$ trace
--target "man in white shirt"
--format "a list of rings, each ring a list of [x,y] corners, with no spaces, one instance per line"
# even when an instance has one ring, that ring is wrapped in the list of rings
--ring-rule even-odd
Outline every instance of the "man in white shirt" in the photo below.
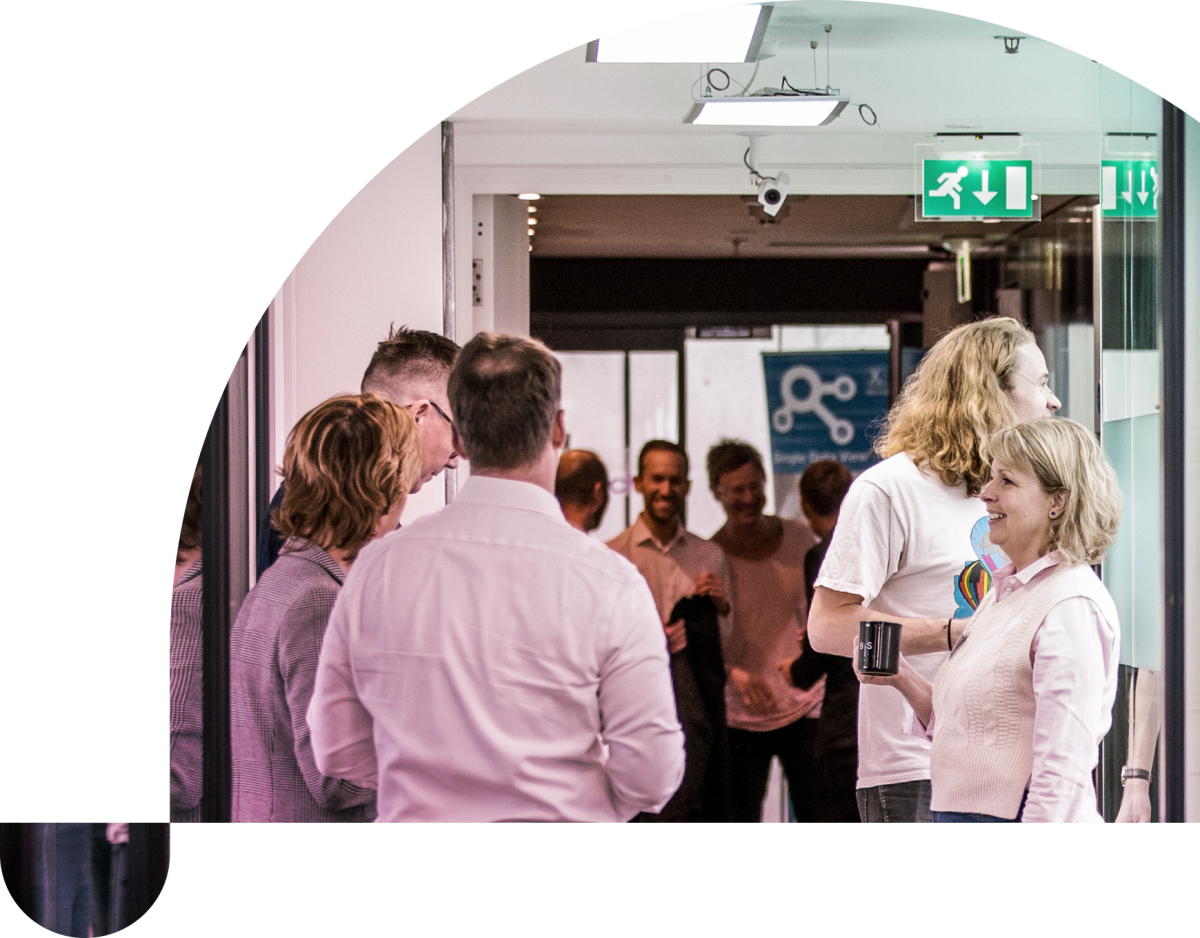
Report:
[[[558,457],[564,443],[560,366],[544,344],[520,337],[483,333],[465,346],[449,380],[456,450],[470,460],[473,473],[452,505],[364,548],[343,587],[326,633],[308,716],[316,765],[329,775],[378,786],[379,821],[621,821],[662,807],[678,787],[684,768],[683,736],[675,714],[666,646],[653,600],[636,568],[567,524],[553,494]]]

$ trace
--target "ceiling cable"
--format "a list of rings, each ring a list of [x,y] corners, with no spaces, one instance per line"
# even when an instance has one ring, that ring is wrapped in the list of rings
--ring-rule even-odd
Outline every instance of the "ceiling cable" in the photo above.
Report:
[[[830,52],[832,24],[824,24],[824,30],[827,36],[826,47],[827,71],[827,76],[826,89],[832,88],[830,76]]]

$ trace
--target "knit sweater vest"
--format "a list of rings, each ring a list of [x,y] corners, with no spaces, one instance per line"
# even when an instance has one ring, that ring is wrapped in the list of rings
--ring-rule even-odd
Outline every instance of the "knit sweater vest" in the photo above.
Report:
[[[1011,819],[1015,818],[1032,773],[1035,704],[1029,651],[1036,631],[1054,605],[1072,597],[1085,597],[1094,601],[1104,617],[1116,628],[1117,616],[1113,601],[1089,566],[1082,564],[1073,566],[1060,565],[1044,573],[997,604],[995,589],[988,593],[965,628],[957,646],[937,674],[933,686],[934,731],[931,752],[932,810],[980,813]]]

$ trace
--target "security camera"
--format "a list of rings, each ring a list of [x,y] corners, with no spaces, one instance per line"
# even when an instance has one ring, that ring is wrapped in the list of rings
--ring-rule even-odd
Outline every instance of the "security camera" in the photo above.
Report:
[[[789,180],[788,173],[781,172],[775,178],[767,177],[759,184],[757,201],[763,206],[764,212],[770,216],[775,216],[780,210],[787,196]]]

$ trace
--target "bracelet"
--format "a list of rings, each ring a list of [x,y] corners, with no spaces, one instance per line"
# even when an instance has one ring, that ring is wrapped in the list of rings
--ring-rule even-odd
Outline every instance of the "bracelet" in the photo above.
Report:
[[[1150,771],[1145,769],[1133,768],[1127,766],[1123,766],[1121,772],[1121,780],[1123,789],[1127,780],[1132,779],[1150,780]]]
[[[951,627],[953,620],[953,616],[948,621],[946,626],[948,650],[953,652],[953,644],[951,638]]]

